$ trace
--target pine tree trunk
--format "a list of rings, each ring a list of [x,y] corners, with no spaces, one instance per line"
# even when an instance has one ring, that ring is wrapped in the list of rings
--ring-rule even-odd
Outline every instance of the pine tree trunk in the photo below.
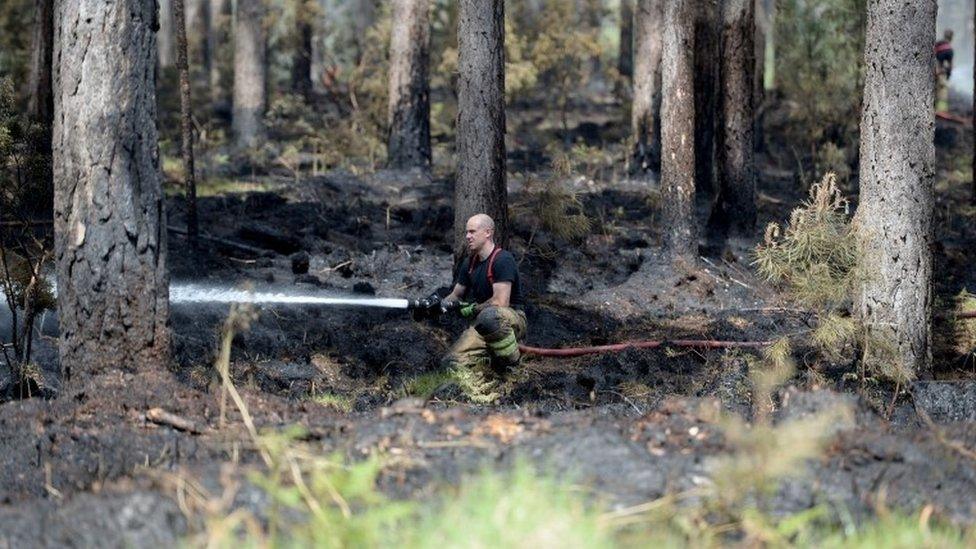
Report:
[[[160,181],[155,87],[157,3],[152,0],[57,0],[55,7],[54,68],[54,117],[55,243],[61,365],[66,378],[80,378],[113,369],[132,370],[164,367],[169,355],[166,220]]]
[[[262,0],[238,0],[234,25],[234,72],[233,95],[233,118],[232,125],[236,148],[241,149],[256,147],[264,137],[264,117],[267,98],[266,84],[267,76],[267,47],[266,34],[263,24],[263,16],[264,12]]]
[[[298,0],[296,17],[297,29],[296,29],[298,41],[292,65],[291,82],[293,92],[307,99],[311,97],[312,91],[312,80],[311,76],[312,58],[313,20],[314,15],[308,8],[305,0]]]
[[[754,0],[724,0],[722,7],[722,47],[720,71],[719,110],[719,130],[717,136],[717,156],[719,192],[712,215],[711,224],[724,237],[730,230],[741,237],[751,235],[755,227],[756,217],[755,193],[754,118],[755,23]]]
[[[185,26],[188,36],[188,57],[190,66],[195,68],[191,75],[196,82],[198,87],[205,89],[209,82],[209,77],[212,65],[212,58],[209,38],[211,25],[209,0],[184,0]]]
[[[229,32],[231,11],[230,0],[209,0],[208,7],[210,26],[208,37],[208,48],[210,52],[211,60],[210,69],[208,77],[209,81],[210,101],[215,112],[225,111],[230,102],[227,86],[221,68],[221,62],[226,58],[219,54],[223,51],[221,46],[226,43],[230,36]]]
[[[717,126],[718,98],[718,75],[721,27],[718,0],[699,0],[695,25],[695,48],[694,52],[695,80],[695,131],[696,181],[697,189],[707,195],[716,193],[716,146],[715,137]]]
[[[696,259],[698,252],[698,233],[695,215],[695,71],[694,62],[695,40],[695,14],[700,5],[699,0],[667,0],[665,4],[665,17],[662,62],[662,202],[665,251],[673,258]]]
[[[430,112],[429,87],[429,57],[430,31],[429,14],[430,8],[428,0],[394,0],[393,25],[390,48],[388,115],[390,130],[388,145],[388,165],[393,168],[428,168],[431,163]]]
[[[618,71],[621,77],[631,77],[633,73],[634,55],[633,57],[634,5],[634,0],[620,0],[620,37],[618,61]]]
[[[637,0],[635,16],[634,40],[635,46],[633,76],[633,91],[631,121],[631,130],[634,143],[633,164],[638,171],[645,171],[658,168],[660,164],[660,115],[662,38],[664,30],[664,0]]]
[[[494,219],[496,226],[496,241],[505,246],[508,236],[505,135],[504,70],[504,0],[460,0],[458,32],[459,60],[457,140],[457,179],[455,189],[455,252],[460,257],[465,249],[464,232],[467,219],[477,213],[485,213]]]
[[[185,197],[187,202],[187,236],[190,243],[195,247],[197,243],[198,229],[193,142],[192,119],[191,88],[188,61],[188,48],[184,12],[184,0],[173,0],[177,49],[177,67],[179,72],[181,113],[181,151],[183,160]]]
[[[175,61],[175,44],[174,19],[172,5],[172,0],[157,0],[159,7],[158,19],[159,27],[157,34],[158,48],[158,64],[161,69],[165,69],[174,65]]]
[[[864,103],[861,122],[860,163],[860,201],[855,220],[865,278],[861,284],[858,300],[858,313],[866,328],[865,363],[878,365],[884,372],[903,381],[930,366],[932,279],[934,146],[934,91],[932,38],[935,34],[936,1],[868,0],[866,33]]]
[[[29,79],[28,114],[32,119],[40,121],[46,124],[50,124],[53,114],[53,96],[51,74],[53,39],[53,0],[38,0],[36,4],[36,11],[33,32],[32,53]]]

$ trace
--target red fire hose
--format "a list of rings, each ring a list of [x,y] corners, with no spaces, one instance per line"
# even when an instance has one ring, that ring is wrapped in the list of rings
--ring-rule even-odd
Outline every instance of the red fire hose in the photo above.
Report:
[[[730,348],[760,348],[772,345],[774,341],[734,341],[677,339],[679,340],[647,340],[629,341],[613,344],[593,346],[561,348],[547,348],[535,347],[519,344],[519,348],[522,354],[552,357],[576,357],[591,354],[614,352],[620,352],[631,348],[640,349],[646,349],[662,347],[685,347],[711,349]],[[976,318],[976,311],[968,311],[954,315],[960,319],[971,319]]]
[[[641,341],[630,341],[613,344],[594,346],[562,348],[557,349],[534,347],[520,344],[519,348],[522,354],[555,357],[573,357],[596,353],[619,352],[632,348],[642,349],[655,348],[663,346],[676,347],[690,347],[711,349],[726,348],[759,348],[771,345],[773,341],[728,341],[706,340],[645,340]]]

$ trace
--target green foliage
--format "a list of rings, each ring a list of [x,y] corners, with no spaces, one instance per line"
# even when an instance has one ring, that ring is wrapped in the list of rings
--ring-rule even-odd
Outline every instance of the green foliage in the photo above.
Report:
[[[582,495],[571,486],[561,483],[550,477],[540,476],[526,463],[517,463],[511,471],[503,474],[486,469],[479,474],[464,480],[456,491],[452,490],[442,494],[437,504],[425,510],[419,524],[405,532],[405,547],[433,549],[447,547],[467,548],[496,547],[541,547],[584,548],[613,546],[611,532],[601,526],[598,510],[585,504]]]
[[[760,275],[770,282],[782,284],[790,295],[800,304],[821,311],[831,311],[849,304],[857,276],[857,246],[848,216],[848,204],[837,187],[835,174],[827,174],[821,182],[811,187],[809,200],[793,211],[785,231],[776,222],[767,226],[764,242],[755,251],[755,263]]]
[[[451,370],[438,369],[434,371],[422,374],[411,379],[406,382],[404,388],[405,395],[416,397],[426,400],[433,396],[440,388],[457,383],[457,380]]]
[[[838,170],[837,156],[828,163],[817,157],[816,151],[826,151],[825,145],[830,144],[842,151],[856,145],[861,100],[863,53],[866,19],[866,0],[783,0],[776,3],[775,34],[776,56],[776,84],[790,106],[789,119],[780,129],[785,135],[778,139],[791,145],[817,163],[821,176],[828,170]],[[846,170],[837,172],[844,178]]]
[[[0,12],[0,79],[7,78],[14,82],[26,82],[29,71],[30,52],[32,37],[31,29],[35,10],[35,2],[31,0],[5,0],[3,8]]]
[[[837,532],[818,541],[818,545],[826,549],[840,548],[851,549],[872,549],[880,547],[895,549],[948,549],[973,547],[976,543],[976,531],[970,528],[966,529],[938,523],[929,525],[928,513],[924,509],[920,517],[914,517],[899,513],[882,512],[879,519],[851,528],[849,532]]]
[[[353,410],[354,402],[352,398],[346,395],[343,395],[331,393],[320,393],[313,396],[311,400],[318,404],[347,414]]]

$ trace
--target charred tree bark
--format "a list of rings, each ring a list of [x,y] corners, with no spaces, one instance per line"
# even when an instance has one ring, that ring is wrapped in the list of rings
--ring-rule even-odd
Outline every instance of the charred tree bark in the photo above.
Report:
[[[174,20],[172,4],[172,0],[157,0],[159,7],[157,40],[158,46],[158,64],[161,69],[165,69],[174,65],[175,61],[175,45]]]
[[[311,97],[312,91],[312,46],[314,13],[308,6],[306,0],[299,0],[296,14],[297,30],[297,41],[295,54],[292,65],[291,78],[292,91],[307,99]]]
[[[721,27],[719,12],[719,0],[699,0],[695,25],[695,44],[694,55],[695,77],[695,129],[696,185],[698,190],[709,195],[716,193],[716,142],[715,138],[717,126],[718,98],[717,93]]]
[[[91,375],[114,369],[129,370],[164,367],[169,355],[167,258],[163,195],[161,191],[155,91],[157,4],[151,0],[57,0],[55,7],[54,66],[54,109],[55,249],[60,331],[59,349],[64,376]]]
[[[935,34],[936,1],[903,2],[898,0],[869,0],[867,7],[864,100],[861,122],[860,165],[860,203],[854,219],[865,277],[860,287],[857,310],[868,334],[865,347],[865,362],[879,364],[887,371],[903,372],[899,377],[910,377],[930,366],[932,279],[934,144],[934,91],[932,38]]]
[[[28,114],[32,119],[42,121],[46,126],[51,123],[53,115],[53,98],[51,69],[53,42],[53,0],[38,0],[36,4],[36,11],[33,31],[32,54],[29,79]]]
[[[620,29],[618,63],[618,72],[621,77],[631,77],[633,73],[634,58],[633,51],[634,29],[634,0],[621,0],[620,5]]]
[[[191,90],[188,60],[188,48],[184,12],[184,0],[173,0],[177,46],[177,66],[179,73],[180,84],[182,159],[183,157],[185,198],[187,202],[187,234],[189,242],[195,247],[197,243],[198,231],[193,140]]]
[[[660,168],[660,125],[662,39],[664,30],[664,0],[638,0],[636,4],[634,38],[635,47],[634,60],[631,129],[634,146],[632,164],[639,172]]]
[[[233,115],[232,126],[236,148],[241,149],[255,147],[264,137],[264,119],[267,97],[266,83],[267,77],[267,43],[266,34],[263,24],[263,7],[262,0],[238,0],[234,25],[234,72],[233,95]]]
[[[393,25],[390,48],[389,91],[388,117],[390,128],[388,143],[388,165],[394,168],[428,168],[431,163],[430,112],[429,87],[429,49],[430,41],[429,0],[395,0],[393,11]]]
[[[695,14],[700,5],[699,0],[668,0],[665,4],[665,15],[662,62],[662,201],[665,251],[673,258],[696,259],[698,251],[698,231],[695,216],[695,148],[696,144],[695,119]]]
[[[457,142],[457,179],[455,189],[454,247],[457,256],[463,255],[465,247],[464,232],[467,219],[477,213],[486,213],[494,219],[496,226],[496,242],[506,246],[508,234],[505,143],[504,62],[504,0],[460,0],[458,32],[459,60]]]
[[[750,235],[755,228],[756,216],[755,194],[754,119],[755,21],[754,0],[724,0],[722,7],[722,47],[720,71],[719,108],[719,130],[717,136],[717,159],[719,192],[710,221],[711,229],[724,238],[730,231],[741,236]]]

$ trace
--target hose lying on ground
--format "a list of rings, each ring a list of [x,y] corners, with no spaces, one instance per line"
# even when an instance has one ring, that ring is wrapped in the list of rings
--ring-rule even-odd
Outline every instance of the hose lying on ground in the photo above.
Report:
[[[534,347],[520,344],[519,348],[522,354],[555,357],[573,357],[599,353],[614,352],[620,352],[631,348],[646,349],[664,346],[673,347],[688,347],[714,349],[723,348],[760,348],[772,345],[774,341],[728,341],[706,340],[644,340],[642,341],[630,341],[613,344],[594,346],[562,348],[557,349]]]
[[[686,347],[712,349],[729,348],[760,348],[772,345],[775,341],[731,341],[709,340],[691,340],[680,339],[676,340],[647,340],[629,341],[613,344],[593,346],[560,348],[546,348],[534,347],[520,344],[519,348],[522,354],[552,357],[576,357],[591,354],[614,352],[620,352],[630,348],[643,349],[657,348],[662,346],[673,347]],[[967,311],[955,315],[957,319],[976,319],[976,311]]]

